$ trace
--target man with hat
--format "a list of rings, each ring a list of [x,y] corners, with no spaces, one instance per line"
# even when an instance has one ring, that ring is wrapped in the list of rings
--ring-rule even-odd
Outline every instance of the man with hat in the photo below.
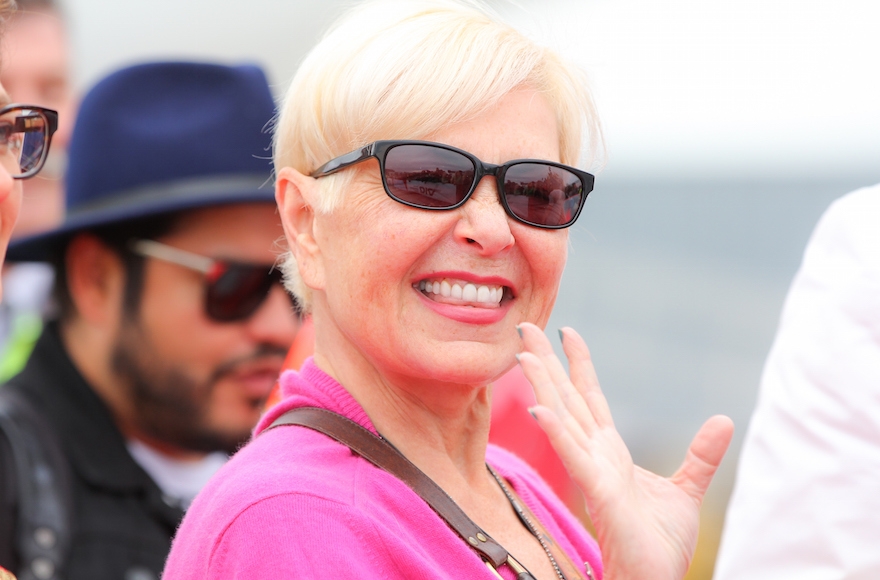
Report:
[[[83,100],[69,148],[66,218],[57,229],[14,242],[8,259],[51,261],[56,275],[57,319],[47,324],[24,370],[0,390],[0,563],[24,578],[110,579],[145,580],[159,577],[173,534],[186,506],[204,483],[250,434],[299,326],[297,311],[273,266],[282,232],[271,185],[270,138],[265,129],[275,112],[265,75],[255,66],[230,67],[194,63],[150,63],[121,70],[100,81]]]

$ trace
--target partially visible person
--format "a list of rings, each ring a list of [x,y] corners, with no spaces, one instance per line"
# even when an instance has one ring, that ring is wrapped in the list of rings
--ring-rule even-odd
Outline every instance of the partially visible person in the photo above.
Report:
[[[271,188],[270,136],[263,130],[276,112],[265,74],[257,67],[176,62],[143,64],[121,70],[100,81],[84,99],[70,145],[70,162],[66,178],[67,214],[63,223],[47,232],[13,242],[10,260],[49,260],[56,273],[55,297],[59,305],[59,317],[46,325],[24,370],[0,389],[0,564],[26,578],[105,579],[158,578],[182,513],[207,480],[250,435],[299,325],[295,305],[280,285],[280,273],[273,267],[282,230]]]
[[[76,106],[71,73],[69,41],[61,8],[55,0],[17,0],[18,9],[6,26],[3,40],[4,62],[0,72],[0,80],[14,102],[35,104],[59,111],[58,129],[53,138],[53,147],[39,178],[31,180],[23,186],[25,195],[14,234],[17,238],[52,229],[64,218],[63,172],[66,165],[68,143],[76,114]]]
[[[3,266],[7,247],[20,212],[22,200],[22,180],[34,177],[43,167],[50,149],[51,140],[58,127],[58,111],[30,104],[14,105],[0,80],[0,267]],[[0,29],[5,37],[6,27],[16,5],[12,0],[0,0]],[[0,51],[0,70],[8,64],[5,56]],[[2,297],[2,285],[0,285],[0,297]]]
[[[17,0],[18,8],[4,30],[3,46],[5,61],[0,71],[0,80],[14,102],[36,104],[59,111],[59,126],[53,138],[53,145],[40,176],[23,184],[24,194],[18,221],[13,232],[13,238],[30,235],[55,227],[63,217],[64,206],[63,189],[63,172],[66,164],[67,146],[75,116],[75,100],[72,85],[68,38],[63,14],[56,0]],[[52,268],[45,263],[18,263],[9,265],[2,270],[3,284],[6,289],[6,299],[0,307],[0,382],[7,380],[23,367],[41,330],[44,319],[51,315]]]
[[[0,79],[0,270],[3,267],[7,246],[20,211],[21,198],[22,194],[21,179],[34,176],[42,168],[49,150],[52,135],[57,127],[57,112],[32,108],[8,107],[11,100]],[[15,2],[11,0],[0,0],[0,47],[6,36],[6,24],[15,8]],[[0,580],[15,580],[15,576],[0,564]],[[5,63],[0,55],[0,71]],[[6,477],[6,473],[0,470],[0,478]],[[2,296],[2,284],[0,284],[0,296]]]
[[[798,580],[825,579],[874,580],[880,577],[880,400],[880,185],[855,191],[834,202],[820,220],[806,248],[802,262],[785,302],[777,334],[763,373],[758,400],[741,454],[736,482],[728,511],[715,572],[715,580]]]
[[[316,351],[299,372],[286,372],[281,379],[283,399],[261,419],[256,434],[199,494],[179,528],[163,576],[168,579],[369,577],[374,578],[679,580],[685,575],[696,543],[701,501],[733,434],[729,418],[711,418],[698,433],[679,472],[669,479],[637,469],[613,424],[583,340],[569,327],[561,332],[572,372],[569,376],[542,330],[551,315],[566,260],[570,228],[584,209],[595,178],[577,167],[585,134],[598,141],[598,121],[580,72],[470,0],[378,0],[354,5],[305,58],[291,84],[277,120],[275,138],[276,195],[288,246],[284,268],[287,285],[313,316]],[[532,410],[587,498],[599,540],[593,538],[533,470],[512,454],[488,443],[493,382],[518,363],[536,390],[538,404]]]

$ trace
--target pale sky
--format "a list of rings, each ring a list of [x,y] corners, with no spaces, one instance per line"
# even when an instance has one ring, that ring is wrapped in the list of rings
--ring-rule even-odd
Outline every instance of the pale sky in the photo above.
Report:
[[[862,171],[880,164],[880,3],[873,0],[772,0],[725,2],[698,0],[519,0],[520,8],[511,10],[514,20],[542,42],[556,47],[588,71],[605,128],[609,152],[608,172],[680,174]],[[265,64],[280,93],[307,48],[312,45],[341,5],[340,1],[248,0],[65,0],[74,30],[79,86],[87,86],[117,66],[148,58],[218,58],[229,62],[254,60]]]

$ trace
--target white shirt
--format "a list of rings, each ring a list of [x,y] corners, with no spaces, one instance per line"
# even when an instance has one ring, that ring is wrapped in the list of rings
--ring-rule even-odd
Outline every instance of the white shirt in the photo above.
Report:
[[[187,509],[198,493],[208,481],[228,460],[228,456],[221,452],[210,453],[198,460],[181,460],[172,458],[137,440],[132,439],[127,441],[127,448],[134,459],[158,485],[163,494],[164,501],[168,504]]]
[[[715,580],[841,580],[880,580],[880,185],[855,191],[833,203],[815,229],[785,303],[778,332],[763,373],[757,406],[745,439],[716,567]]]

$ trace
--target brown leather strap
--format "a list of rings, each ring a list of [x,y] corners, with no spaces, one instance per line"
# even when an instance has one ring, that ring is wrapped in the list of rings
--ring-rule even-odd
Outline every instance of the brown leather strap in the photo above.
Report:
[[[389,443],[358,424],[334,412],[314,407],[302,407],[288,411],[275,420],[268,429],[284,425],[296,425],[310,428],[326,435],[346,445],[360,456],[403,481],[431,506],[434,511],[476,551],[497,569],[508,561],[508,552],[470,519],[458,505],[431,479]]]

